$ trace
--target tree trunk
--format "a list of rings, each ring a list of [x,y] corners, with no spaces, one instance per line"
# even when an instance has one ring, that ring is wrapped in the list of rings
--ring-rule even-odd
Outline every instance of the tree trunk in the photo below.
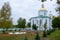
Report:
[[[5,34],[5,31],[3,27],[3,34]]]
[[[7,32],[8,30],[8,28],[6,28],[5,33],[9,33]]]
[[[8,28],[6,28],[6,31],[8,31]]]

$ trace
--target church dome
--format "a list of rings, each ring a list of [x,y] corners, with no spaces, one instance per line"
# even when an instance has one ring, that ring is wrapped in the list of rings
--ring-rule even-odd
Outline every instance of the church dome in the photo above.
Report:
[[[45,8],[40,8],[40,10],[48,10]]]

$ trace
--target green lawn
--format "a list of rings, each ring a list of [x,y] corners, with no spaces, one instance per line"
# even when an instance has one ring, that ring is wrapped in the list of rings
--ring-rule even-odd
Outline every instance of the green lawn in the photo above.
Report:
[[[60,30],[54,30],[56,31],[50,34],[52,35],[48,35],[49,38],[51,38],[51,40],[60,40]]]

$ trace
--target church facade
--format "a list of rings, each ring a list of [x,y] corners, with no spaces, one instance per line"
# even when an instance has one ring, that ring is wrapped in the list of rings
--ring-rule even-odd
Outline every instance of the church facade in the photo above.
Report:
[[[46,23],[47,30],[52,29],[52,17],[51,16],[47,16],[49,15],[47,9],[43,7],[45,6],[43,4],[41,9],[40,7],[40,10],[38,12],[38,16],[30,18],[31,26],[31,30],[33,30],[32,25],[35,24],[37,28],[37,30],[44,30],[44,24]]]

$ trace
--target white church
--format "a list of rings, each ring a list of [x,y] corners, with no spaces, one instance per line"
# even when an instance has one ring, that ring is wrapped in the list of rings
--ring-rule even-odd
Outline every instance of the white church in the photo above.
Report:
[[[31,26],[31,30],[33,30],[32,26],[34,23],[37,27],[37,30],[44,30],[44,25],[46,21],[46,24],[47,30],[52,29],[52,16],[50,15],[49,14],[46,8],[44,8],[44,4],[42,4],[42,6],[38,12],[38,16],[30,18]]]

